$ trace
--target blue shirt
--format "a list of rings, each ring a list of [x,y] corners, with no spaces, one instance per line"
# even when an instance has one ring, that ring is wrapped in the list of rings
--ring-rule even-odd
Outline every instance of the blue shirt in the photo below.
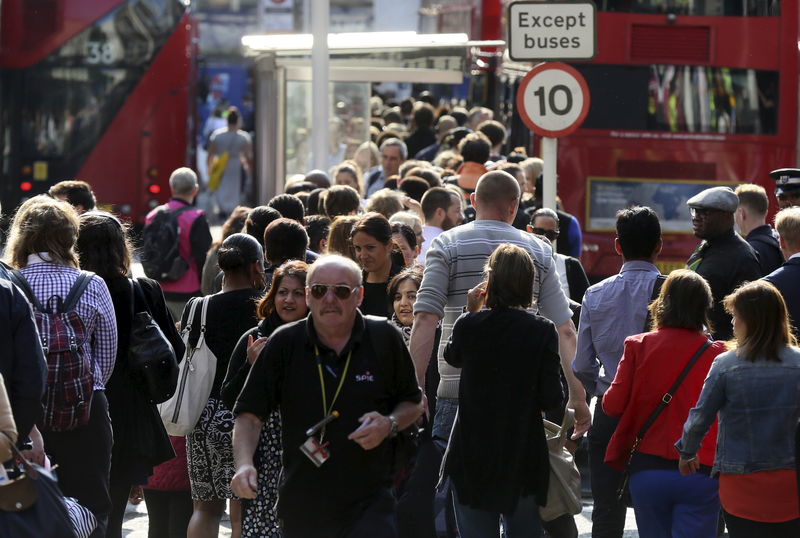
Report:
[[[648,306],[659,270],[649,262],[636,260],[624,263],[620,272],[588,288],[583,298],[578,333],[576,357],[573,362],[573,370],[586,388],[587,393],[597,396],[604,394],[615,377],[618,364],[622,357],[625,337],[644,332]]]

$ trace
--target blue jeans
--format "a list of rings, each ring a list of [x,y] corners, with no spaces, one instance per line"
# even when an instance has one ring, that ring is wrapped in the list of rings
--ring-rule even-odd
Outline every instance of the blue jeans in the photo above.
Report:
[[[639,536],[643,538],[715,538],[717,534],[717,526],[720,507],[718,492],[718,481],[700,473],[683,476],[677,470],[644,470],[633,473],[630,478],[630,491],[634,507]]]
[[[483,538],[500,536],[500,523],[502,519],[506,538],[538,538],[543,534],[539,514],[539,506],[533,496],[524,497],[519,499],[517,506],[512,515],[475,509],[460,503],[455,489],[453,489],[454,503],[458,527],[461,538]]]

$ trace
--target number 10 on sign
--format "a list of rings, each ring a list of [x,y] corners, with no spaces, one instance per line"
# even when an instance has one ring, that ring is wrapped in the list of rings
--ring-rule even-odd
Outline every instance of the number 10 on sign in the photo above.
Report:
[[[579,127],[587,115],[590,102],[588,88],[584,79],[575,69],[565,64],[556,62],[540,64],[528,73],[521,82],[517,96],[517,106],[523,122],[537,134],[544,137],[555,138],[567,135]]]

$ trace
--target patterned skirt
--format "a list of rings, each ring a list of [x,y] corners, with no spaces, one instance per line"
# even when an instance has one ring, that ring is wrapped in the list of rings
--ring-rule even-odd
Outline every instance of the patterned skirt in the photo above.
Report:
[[[278,519],[276,511],[279,478],[282,466],[282,454],[280,420],[279,412],[273,412],[262,427],[254,459],[254,463],[257,470],[257,487],[258,493],[256,499],[252,500],[242,499],[242,506],[243,517],[242,526],[242,538],[279,538],[281,534],[278,524]]]
[[[218,399],[210,398],[205,407],[197,424],[187,437],[187,460],[192,500],[210,501],[224,499],[237,499],[231,492],[230,484],[235,471],[232,444],[232,434],[234,423],[234,414]]]

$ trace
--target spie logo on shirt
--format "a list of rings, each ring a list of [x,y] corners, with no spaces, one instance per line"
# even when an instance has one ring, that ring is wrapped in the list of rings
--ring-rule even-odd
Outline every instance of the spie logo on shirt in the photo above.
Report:
[[[356,382],[374,382],[374,377],[368,370],[361,374],[357,374],[355,377]]]

